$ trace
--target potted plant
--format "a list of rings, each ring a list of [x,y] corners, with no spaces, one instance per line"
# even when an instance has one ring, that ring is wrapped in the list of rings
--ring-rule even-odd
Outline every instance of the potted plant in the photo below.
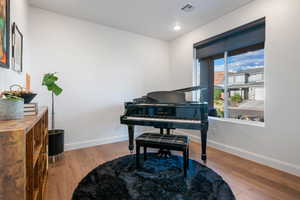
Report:
[[[16,96],[11,93],[7,93],[3,94],[0,93],[0,120],[9,120],[22,119],[24,116],[24,100],[21,98]]]
[[[56,83],[58,80],[57,73],[49,73],[45,74],[42,81],[42,85],[47,87],[48,91],[50,91],[52,96],[51,120],[51,130],[48,130],[49,136],[49,155],[51,159],[55,162],[56,156],[58,156],[62,154],[64,150],[64,130],[60,129],[56,129],[55,124],[55,112],[54,95],[58,96],[62,93],[63,89],[59,87]]]

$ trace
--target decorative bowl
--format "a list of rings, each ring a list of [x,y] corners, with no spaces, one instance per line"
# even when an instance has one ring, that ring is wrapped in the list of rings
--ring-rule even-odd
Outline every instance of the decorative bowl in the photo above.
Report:
[[[35,98],[37,94],[33,93],[23,93],[18,96],[24,99],[24,103],[27,104],[31,103],[31,101]]]

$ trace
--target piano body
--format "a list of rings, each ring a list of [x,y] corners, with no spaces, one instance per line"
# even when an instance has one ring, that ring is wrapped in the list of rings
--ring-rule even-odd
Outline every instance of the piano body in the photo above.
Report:
[[[201,133],[201,138],[202,152],[201,159],[206,162],[206,146],[207,142],[208,120],[208,103],[203,103],[186,101],[185,92],[202,89],[199,87],[194,87],[171,91],[165,91],[148,93],[146,96],[136,99],[132,102],[125,102],[125,113],[120,117],[121,124],[124,124],[128,126],[129,142],[129,150],[133,152],[134,146],[134,126],[149,126],[160,129],[160,133],[163,134],[165,129],[169,135],[171,129],[186,129],[199,130]]]

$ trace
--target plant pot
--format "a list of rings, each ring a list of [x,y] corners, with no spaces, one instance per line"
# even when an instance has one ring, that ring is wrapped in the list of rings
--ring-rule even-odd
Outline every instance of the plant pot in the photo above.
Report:
[[[0,120],[13,120],[20,119],[24,118],[24,102],[23,100],[17,101],[12,101],[4,99],[0,99]]]
[[[58,156],[62,154],[64,151],[64,130],[54,129],[56,130],[49,130],[48,133],[49,141],[48,148],[49,156],[52,157]]]

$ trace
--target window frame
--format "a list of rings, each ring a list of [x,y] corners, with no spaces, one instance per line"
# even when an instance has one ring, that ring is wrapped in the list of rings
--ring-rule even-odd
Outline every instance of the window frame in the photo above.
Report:
[[[264,122],[256,121],[254,121],[231,118],[228,117],[228,98],[229,100],[228,91],[228,86],[230,85],[229,80],[228,71],[229,73],[228,66],[228,57],[238,55],[252,51],[264,50],[265,48],[264,42],[260,44],[254,45],[236,50],[229,52],[224,52],[223,56],[224,60],[224,116],[223,118],[215,117],[210,117],[213,119],[218,119],[222,121],[241,122],[244,124],[258,125],[260,126],[264,125],[265,121],[265,102],[264,105]],[[200,81],[200,76],[198,78],[198,74],[201,74],[201,70],[200,61],[195,57],[194,56],[196,70],[194,70],[198,73],[194,73],[194,83],[195,85],[199,85]],[[221,58],[221,54],[217,54],[219,55],[211,56],[205,59],[209,64],[209,68],[210,66],[213,70],[213,74],[214,72],[214,60]],[[264,88],[265,86],[265,72],[262,77],[263,79],[257,82],[264,82]],[[195,98],[199,100],[200,94],[199,92],[195,93]],[[234,76],[232,85],[236,84],[235,78]],[[212,98],[214,95],[214,89],[212,89],[211,94],[212,92]],[[211,104],[214,105],[214,100],[213,98]],[[213,87],[210,88],[214,88],[214,84]]]

